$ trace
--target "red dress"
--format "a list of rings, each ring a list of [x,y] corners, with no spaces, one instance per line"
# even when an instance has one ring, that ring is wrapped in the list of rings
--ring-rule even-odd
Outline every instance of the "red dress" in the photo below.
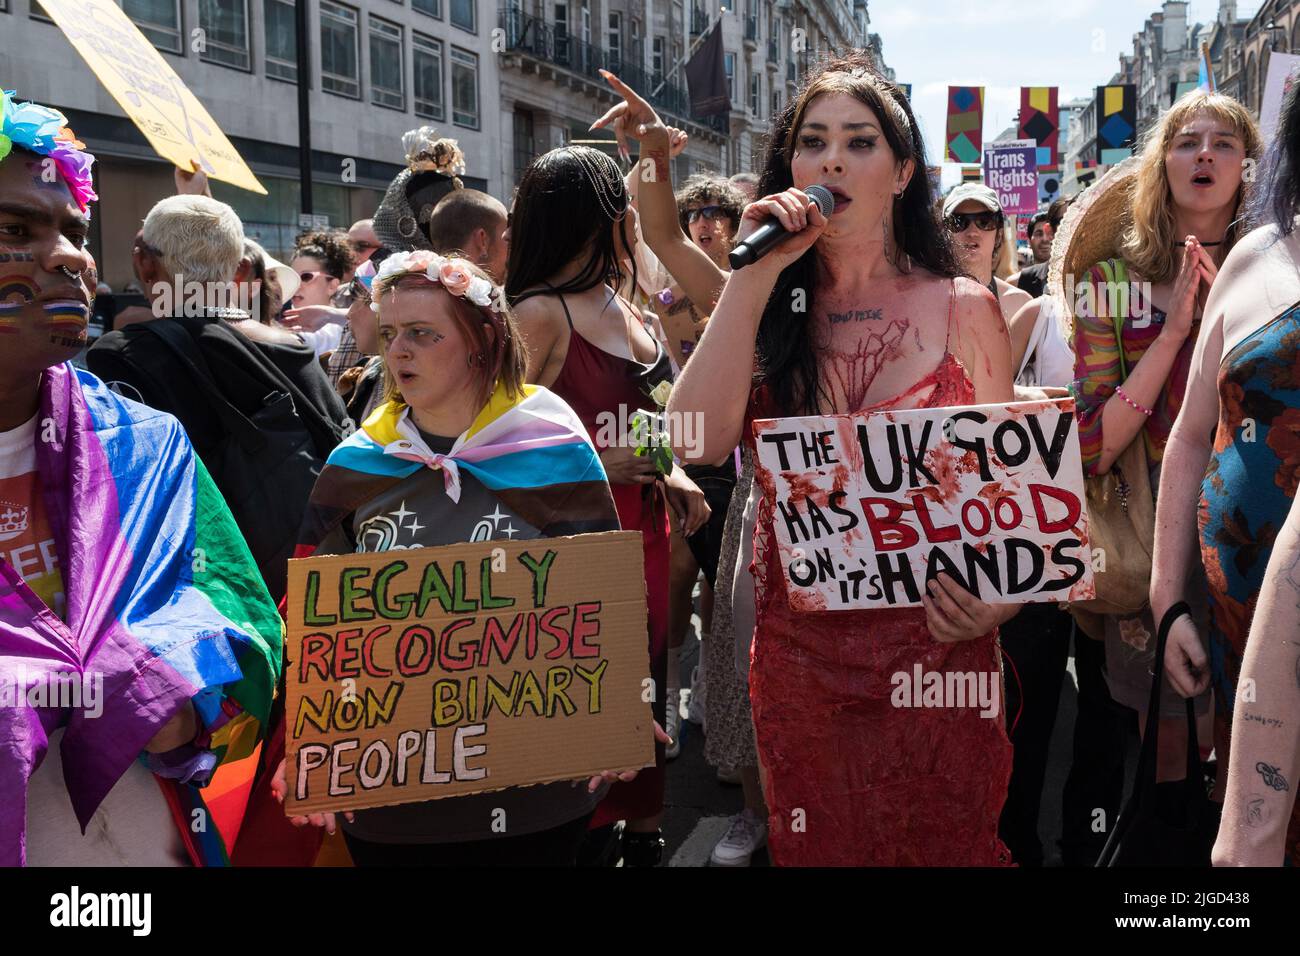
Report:
[[[815,613],[793,611],[789,606],[772,529],[772,488],[765,486],[755,532],[756,629],[751,654],[750,688],[760,761],[768,777],[769,849],[774,864],[785,866],[989,866],[1010,864],[1010,855],[996,834],[1013,757],[1000,706],[997,717],[982,718],[977,707],[896,708],[891,702],[894,673],[911,674],[918,661],[925,672],[1001,673],[996,631],[972,641],[944,645],[930,636],[923,607]],[[962,364],[947,349],[937,369],[906,392],[861,411],[974,404],[974,388]],[[777,417],[762,386],[751,397],[749,418]],[[918,404],[913,397],[933,384],[933,392]]]
[[[569,323],[569,344],[563,367],[550,389],[566,401],[582,421],[598,451],[606,449],[599,440],[601,416],[612,415],[615,421],[626,420],[638,409],[655,410],[644,384],[670,378],[670,365],[661,347],[657,361],[649,367],[605,351],[589,343],[574,328],[563,296],[557,293]],[[665,722],[665,696],[661,689],[666,688],[669,586],[669,528],[666,502],[659,482],[652,485],[610,484],[622,529],[642,532],[648,604],[648,644],[652,677],[659,692],[654,695],[653,714],[662,727]],[[665,747],[656,741],[656,766],[642,770],[632,783],[615,782],[590,821],[593,828],[620,820],[647,818],[663,810]]]

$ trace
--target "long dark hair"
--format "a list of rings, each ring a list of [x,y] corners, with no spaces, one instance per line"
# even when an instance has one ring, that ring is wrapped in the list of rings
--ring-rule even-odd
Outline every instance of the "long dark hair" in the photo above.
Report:
[[[916,168],[903,194],[895,198],[891,216],[894,246],[899,255],[943,278],[961,274],[948,236],[932,215],[932,198],[923,138],[906,96],[879,73],[867,52],[861,50],[828,60],[811,71],[802,90],[773,122],[765,166],[757,191],[762,197],[793,187],[791,164],[797,133],[809,104],[820,94],[847,93],[868,106],[877,117],[884,136],[897,161],[913,160]],[[783,414],[816,414],[819,399],[826,396],[820,379],[815,345],[810,331],[816,258],[815,245],[782,272],[763,312],[756,340],[756,380],[764,382],[777,409]],[[794,311],[795,290],[801,290],[802,311]]]
[[[612,158],[600,151],[584,145],[555,148],[539,157],[528,167],[519,183],[510,220],[510,245],[507,269],[506,295],[512,306],[532,296],[551,292],[583,292],[607,281],[617,288],[624,278],[611,227],[611,212],[616,215],[625,248],[631,248],[627,219],[629,200],[622,176]],[[544,284],[585,251],[588,257],[575,278],[552,288]],[[593,171],[600,173],[599,183],[591,177]],[[635,261],[631,277],[635,286]]]
[[[1248,210],[1248,228],[1275,223],[1283,236],[1290,236],[1295,228],[1295,220],[1300,211],[1300,84],[1293,84],[1284,97],[1273,141],[1268,148],[1263,164],[1261,183],[1263,187],[1255,192]]]

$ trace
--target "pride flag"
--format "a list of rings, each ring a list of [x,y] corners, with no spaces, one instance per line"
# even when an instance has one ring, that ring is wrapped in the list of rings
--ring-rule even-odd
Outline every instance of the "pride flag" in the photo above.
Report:
[[[427,467],[442,473],[444,489],[453,502],[460,500],[461,471],[472,475],[508,507],[547,536],[573,535],[611,529],[605,517],[615,512],[604,470],[580,420],[564,401],[542,386],[528,385],[512,397],[500,385],[470,427],[444,456],[429,451],[410,419],[408,406],[393,401],[381,406],[331,454],[316,483],[295,556],[310,556],[322,540],[364,501]]]
[[[214,825],[196,834],[190,824],[203,803],[198,786],[207,782],[219,763],[247,756],[257,748],[281,665],[282,623],[228,508],[175,418],[117,396],[94,376],[65,363],[42,373],[36,452],[37,468],[67,598],[62,619],[45,606],[7,561],[0,561],[0,690],[102,676],[101,714],[30,694],[0,712],[0,866],[24,863],[28,779],[46,756],[49,733],[63,726],[61,755],[73,809],[84,831],[100,803],[153,737],[190,700],[203,728],[197,744],[149,761],[152,770],[171,783],[165,792],[195,862],[224,862],[222,835]]]

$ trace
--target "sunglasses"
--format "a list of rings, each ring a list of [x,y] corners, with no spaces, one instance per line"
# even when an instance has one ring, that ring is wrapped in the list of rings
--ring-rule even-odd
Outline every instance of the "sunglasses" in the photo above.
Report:
[[[718,205],[710,205],[705,207],[693,208],[684,213],[687,224],[693,223],[702,217],[711,221],[719,221],[728,218],[728,214],[724,208]]]
[[[350,293],[355,301],[359,301],[365,303],[369,303],[372,299],[371,290],[359,279],[354,279],[350,286]]]
[[[325,275],[334,278],[322,270],[317,271],[305,271],[298,274],[303,285],[311,282],[318,276]]]
[[[1002,214],[997,212],[984,211],[976,213],[951,213],[947,219],[948,228],[955,233],[963,233],[973,222],[979,230],[986,232],[993,231],[1002,224]]]

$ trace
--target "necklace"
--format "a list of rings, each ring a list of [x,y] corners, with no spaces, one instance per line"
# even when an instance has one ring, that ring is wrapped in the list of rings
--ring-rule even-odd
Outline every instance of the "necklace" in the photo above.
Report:
[[[1222,238],[1221,240],[1212,242],[1198,242],[1203,247],[1210,248],[1219,246],[1223,244],[1224,240]],[[1170,246],[1176,250],[1184,248],[1184,243],[1180,242],[1174,242]]]

